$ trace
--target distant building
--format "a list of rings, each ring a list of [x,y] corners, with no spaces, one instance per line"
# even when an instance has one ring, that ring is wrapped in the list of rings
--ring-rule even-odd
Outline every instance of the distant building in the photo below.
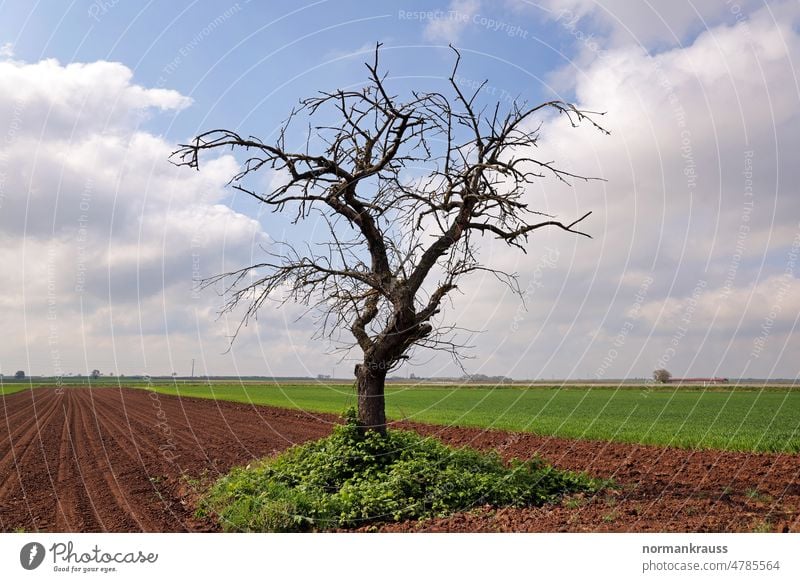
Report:
[[[331,375],[325,374],[318,374],[317,377],[317,379],[322,380],[326,380],[331,378]]]

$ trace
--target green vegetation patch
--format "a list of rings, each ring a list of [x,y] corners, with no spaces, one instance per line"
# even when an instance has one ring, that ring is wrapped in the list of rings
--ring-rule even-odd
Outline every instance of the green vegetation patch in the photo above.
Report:
[[[391,430],[384,436],[374,433],[360,434],[354,413],[350,412],[344,425],[337,426],[330,437],[288,449],[280,455],[243,468],[236,468],[213,485],[200,504],[199,514],[215,516],[226,531],[255,532],[321,531],[342,528],[356,528],[367,524],[442,516],[481,505],[502,506],[532,506],[558,500],[562,495],[581,491],[594,493],[604,484],[585,475],[557,470],[537,458],[505,464],[496,453],[484,453],[468,448],[456,449],[410,431]]]
[[[19,392],[26,390],[30,390],[31,386],[26,383],[20,383],[16,384],[4,384],[0,386],[0,395],[4,396]]]

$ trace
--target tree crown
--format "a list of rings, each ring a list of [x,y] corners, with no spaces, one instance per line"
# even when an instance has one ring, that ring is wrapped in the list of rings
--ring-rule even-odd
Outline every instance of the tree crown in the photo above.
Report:
[[[223,313],[244,305],[242,328],[270,298],[296,301],[313,308],[321,318],[320,335],[339,338],[338,331],[348,329],[368,361],[387,370],[406,357],[414,345],[447,350],[457,357],[461,352],[453,334],[456,328],[434,321],[444,301],[465,275],[479,271],[489,272],[518,292],[515,274],[495,269],[479,260],[475,235],[490,235],[522,251],[530,232],[552,226],[580,236],[589,236],[577,227],[590,213],[566,223],[530,207],[524,197],[526,185],[548,175],[562,181],[591,179],[559,168],[552,162],[531,157],[542,125],[532,123],[536,114],[551,109],[564,116],[573,127],[585,121],[604,133],[609,133],[593,120],[595,114],[558,99],[533,106],[515,103],[504,110],[499,102],[492,108],[476,106],[483,85],[467,95],[455,80],[461,57],[457,50],[447,92],[413,92],[404,100],[388,91],[385,74],[379,73],[379,43],[373,61],[367,64],[369,82],[360,90],[335,90],[302,100],[280,129],[274,145],[224,129],[205,132],[173,153],[173,162],[198,169],[202,152],[222,148],[242,149],[250,155],[229,184],[278,212],[292,212],[294,223],[316,217],[325,223],[330,238],[322,244],[300,246],[278,241],[266,250],[265,261],[204,280],[204,285],[222,283],[226,291]],[[272,191],[262,192],[248,185],[247,177],[267,168],[286,176]],[[300,117],[308,122],[304,149],[287,148],[287,134]],[[336,125],[314,123],[331,112],[340,120]]]

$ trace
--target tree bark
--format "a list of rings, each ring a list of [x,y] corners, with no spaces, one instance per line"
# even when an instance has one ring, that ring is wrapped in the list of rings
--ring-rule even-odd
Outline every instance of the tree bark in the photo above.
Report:
[[[358,417],[359,423],[364,431],[371,431],[386,434],[385,399],[384,394],[386,371],[385,367],[371,362],[366,362],[356,367],[357,390],[358,400]]]

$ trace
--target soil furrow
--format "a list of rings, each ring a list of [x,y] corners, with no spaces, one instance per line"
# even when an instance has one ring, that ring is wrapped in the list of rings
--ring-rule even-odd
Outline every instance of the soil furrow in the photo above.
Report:
[[[88,469],[84,471],[87,494],[95,501],[96,511],[103,527],[112,531],[119,529],[142,530],[137,511],[127,500],[124,491],[120,486],[117,472],[129,470],[129,463],[115,462],[117,457],[124,455],[124,451],[116,447],[105,449],[91,397],[91,391],[79,391],[74,393],[80,421],[80,428],[89,446],[84,448],[85,459],[81,459],[82,465]],[[110,428],[104,425],[103,429]],[[103,501],[97,504],[97,500]]]
[[[8,423],[8,432],[0,442],[0,453],[3,459],[0,463],[0,514],[4,515],[1,520],[4,528],[21,527],[15,523],[7,523],[6,514],[21,514],[26,522],[35,528],[37,520],[41,519],[41,513],[38,508],[38,501],[41,497],[42,489],[46,492],[52,490],[52,478],[51,465],[45,455],[52,440],[49,433],[53,430],[53,421],[58,411],[58,398],[34,398],[34,392],[25,392],[20,399],[22,409],[28,414],[27,419],[18,426]]]

